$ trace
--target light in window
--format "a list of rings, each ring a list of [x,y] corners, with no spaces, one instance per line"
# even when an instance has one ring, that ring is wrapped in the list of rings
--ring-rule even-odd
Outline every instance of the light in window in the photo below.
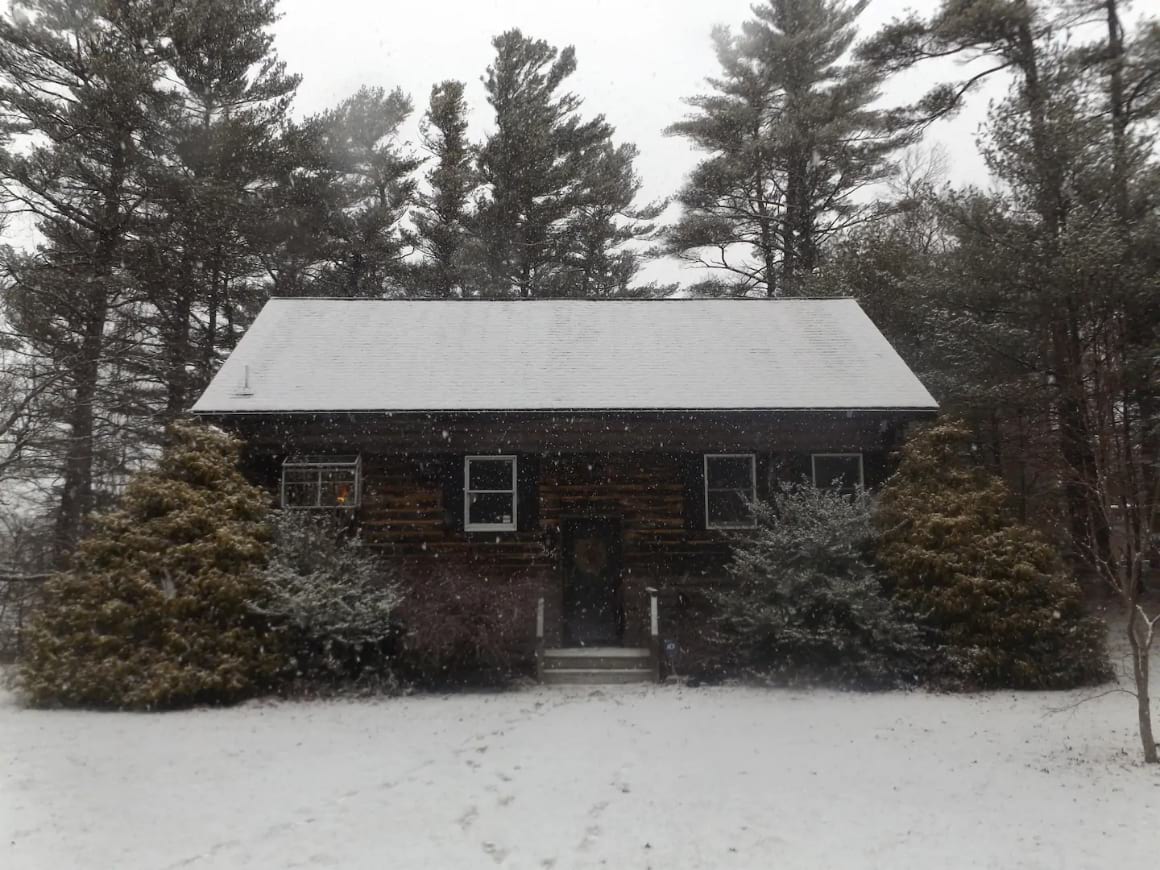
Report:
[[[469,531],[510,531],[516,529],[517,496],[516,492],[517,462],[515,456],[473,456],[465,459],[465,529]]]
[[[352,508],[359,505],[361,464],[359,456],[305,456],[288,458],[283,462],[281,500],[283,508],[296,509]]]
[[[755,484],[755,456],[750,454],[705,455],[704,463],[706,527],[711,528],[738,528],[751,527],[754,523],[752,504],[756,497]]]
[[[812,454],[813,484],[820,488],[832,488],[849,496],[864,486],[862,453],[835,454]]]

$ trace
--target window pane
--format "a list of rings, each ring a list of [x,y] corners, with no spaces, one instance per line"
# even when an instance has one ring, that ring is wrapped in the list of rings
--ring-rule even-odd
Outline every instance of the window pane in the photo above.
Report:
[[[748,491],[736,490],[709,491],[707,498],[707,518],[709,526],[734,525],[749,525],[752,521]]]
[[[353,505],[355,496],[354,475],[351,470],[344,470],[328,471],[324,470],[321,474],[320,497],[320,503],[324,506],[340,506]]]
[[[713,489],[738,489],[747,491],[752,488],[753,480],[753,457],[708,457],[707,462],[708,488]]]
[[[318,478],[318,469],[314,468],[285,468],[283,472],[284,476],[284,480],[288,483],[307,484],[315,484]]]
[[[292,482],[288,479],[284,487],[284,503],[286,507],[316,507],[317,488],[316,479],[308,483]]]
[[[821,488],[835,488],[844,493],[853,493],[861,483],[861,459],[860,455],[836,456],[815,456],[813,460],[815,485]]]
[[[512,467],[513,461],[509,459],[494,460],[490,459],[469,459],[469,490],[512,490]]]
[[[318,507],[356,507],[358,494],[358,466],[290,465],[283,467],[283,502],[285,507],[313,508]]]
[[[514,521],[513,513],[514,499],[512,493],[470,493],[468,497],[468,516],[467,520],[469,525],[511,525]]]

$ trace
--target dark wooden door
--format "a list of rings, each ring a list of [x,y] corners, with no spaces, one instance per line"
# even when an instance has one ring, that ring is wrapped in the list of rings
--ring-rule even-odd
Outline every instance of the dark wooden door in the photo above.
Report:
[[[576,646],[620,645],[623,634],[623,612],[620,582],[620,530],[618,521],[607,519],[576,519],[564,521],[562,532],[562,564],[564,587],[564,637],[566,645]]]

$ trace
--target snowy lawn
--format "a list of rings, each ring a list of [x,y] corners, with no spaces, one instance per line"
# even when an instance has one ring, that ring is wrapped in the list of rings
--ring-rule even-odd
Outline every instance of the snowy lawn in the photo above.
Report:
[[[6,696],[0,702],[0,865],[11,870],[336,867],[466,868],[483,867],[750,868],[1149,867],[1160,854],[1160,771],[1139,765],[1131,697],[1115,693],[1059,714],[1050,712],[1092,693],[999,693],[967,697],[632,686],[601,689],[551,689],[359,702],[249,704],[240,708],[154,715],[27,711]]]

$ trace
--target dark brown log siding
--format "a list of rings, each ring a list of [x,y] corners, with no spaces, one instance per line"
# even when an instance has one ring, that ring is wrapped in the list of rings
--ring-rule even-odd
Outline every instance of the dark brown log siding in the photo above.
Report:
[[[562,521],[570,517],[608,517],[620,520],[627,643],[643,643],[647,617],[647,586],[656,585],[674,589],[686,584],[699,585],[721,573],[729,552],[725,535],[691,523],[688,496],[682,476],[686,463],[700,456],[656,453],[646,454],[540,456],[534,490],[535,505],[528,504],[526,496],[518,503],[517,513],[536,512],[536,525],[513,532],[462,532],[462,486],[447,485],[447,476],[462,477],[463,455],[414,456],[364,456],[363,502],[357,517],[365,540],[407,570],[420,575],[431,570],[465,571],[490,579],[529,582],[546,598],[548,643],[558,643],[563,590],[559,578],[559,540]],[[454,502],[447,504],[448,493],[454,493]]]
[[[747,412],[656,412],[461,414],[244,414],[205,417],[211,421],[242,436],[251,446],[290,446],[303,452],[334,451],[388,452],[392,451],[505,452],[533,453],[689,451],[693,452],[874,450],[892,446],[907,423],[932,416],[919,412],[850,411]]]
[[[620,521],[627,645],[647,642],[648,586],[660,588],[661,634],[678,645],[677,667],[697,668],[707,658],[705,589],[723,577],[729,549],[728,533],[704,529],[702,465],[705,452],[753,452],[757,456],[759,496],[778,480],[800,480],[810,475],[810,452],[863,452],[867,486],[880,486],[891,469],[890,450],[897,441],[900,421],[876,415],[824,415],[811,418],[745,414],[732,418],[618,418],[613,415],[546,419],[446,418],[375,420],[220,420],[247,440],[246,465],[252,477],[277,493],[282,459],[291,453],[361,453],[363,465],[362,505],[352,516],[366,541],[414,577],[442,569],[524,586],[545,598],[547,643],[560,643],[562,595],[559,546],[561,523],[569,517],[609,517]],[[518,532],[467,533],[462,530],[464,455],[491,452],[517,454],[521,471]],[[534,624],[528,624],[527,649],[533,644]]]

